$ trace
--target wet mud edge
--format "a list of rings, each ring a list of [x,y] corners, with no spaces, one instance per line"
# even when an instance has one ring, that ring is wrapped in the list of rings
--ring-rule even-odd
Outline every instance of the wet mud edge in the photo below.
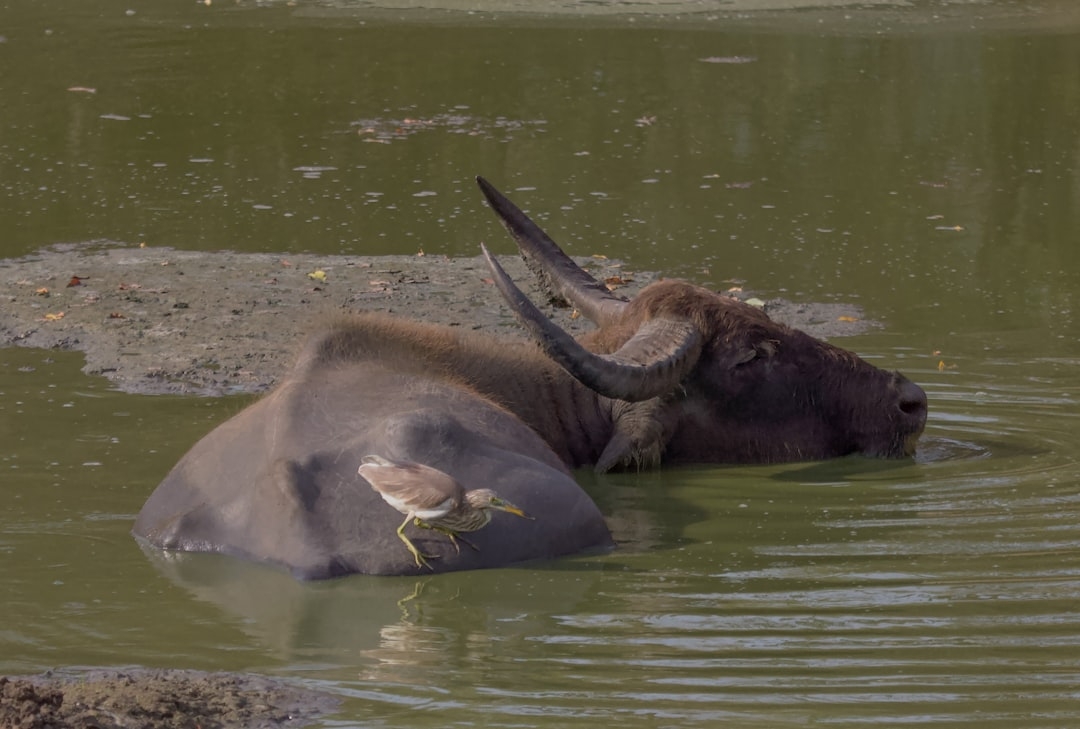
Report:
[[[53,247],[21,258],[0,259],[0,345],[83,351],[86,358],[85,373],[107,377],[121,390],[141,394],[183,393],[213,395],[265,392],[286,371],[304,339],[328,319],[355,311],[378,310],[409,318],[509,337],[525,336],[500,298],[482,258],[449,258],[437,255],[379,257],[189,251],[105,243]],[[873,326],[854,305],[827,303],[798,303],[772,299],[764,307],[772,318],[822,338],[858,334]],[[541,308],[565,328],[577,334],[593,326],[567,307],[553,304],[516,254],[499,256],[510,274]],[[619,293],[630,297],[659,275],[630,270],[618,261],[599,258],[575,259],[597,278],[611,283]]]
[[[337,709],[340,701],[329,694],[305,689],[271,678],[241,674],[149,669],[115,670],[94,669],[83,671],[51,672],[34,676],[0,677],[0,727],[7,729],[116,729],[131,727],[143,729],[212,729],[228,727],[262,728],[267,727],[302,727]]]

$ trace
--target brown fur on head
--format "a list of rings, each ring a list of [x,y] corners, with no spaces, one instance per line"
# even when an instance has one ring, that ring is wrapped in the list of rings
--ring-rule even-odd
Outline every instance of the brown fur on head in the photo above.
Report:
[[[713,349],[714,354],[727,350],[731,359],[736,360],[759,347],[767,347],[777,332],[791,331],[788,327],[773,321],[761,310],[732,298],[681,280],[665,279],[647,287],[628,303],[620,320],[584,335],[581,340],[590,350],[600,353],[611,353],[616,351],[634,335],[645,321],[656,318],[665,318],[690,321],[703,336],[705,349]]]
[[[593,351],[606,354],[618,351],[651,318],[666,318],[692,321],[703,340],[700,357],[689,373],[670,394],[640,403],[620,403],[614,409],[615,433],[597,467],[603,468],[663,460],[746,462],[798,460],[833,456],[859,450],[878,455],[897,456],[910,453],[921,426],[917,412],[926,413],[922,392],[899,374],[881,371],[850,352],[773,321],[760,309],[685,282],[665,279],[648,287],[626,306],[621,319],[583,337],[582,343]],[[901,422],[914,421],[909,431]],[[904,402],[911,402],[912,419]]]

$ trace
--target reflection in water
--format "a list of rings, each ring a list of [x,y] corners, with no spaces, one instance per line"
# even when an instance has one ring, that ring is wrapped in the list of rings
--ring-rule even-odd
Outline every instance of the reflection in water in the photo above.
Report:
[[[1018,419],[1008,397],[974,398],[972,392],[990,392],[987,382],[931,382],[931,393],[948,385],[951,396],[938,397],[920,460],[889,462],[852,458],[812,464],[696,469],[581,478],[615,524],[621,547],[609,555],[505,570],[411,578],[349,578],[328,583],[300,584],[282,572],[215,557],[197,556],[157,562],[170,578],[237,621],[259,643],[273,646],[288,670],[322,678],[347,699],[347,714],[355,720],[401,726],[441,725],[450,710],[456,720],[490,725],[587,726],[604,723],[775,726],[831,721],[890,725],[972,722],[1005,726],[1037,710],[1049,725],[1068,725],[1075,707],[1074,679],[1080,669],[1080,570],[1075,545],[1080,542],[1080,488],[1071,456],[1045,445],[1069,420],[1080,384],[1055,383],[1060,413],[1044,412],[1037,420]]]
[[[1080,394],[1080,373],[1014,388],[998,364],[992,378],[972,365],[953,373],[913,373],[928,389],[932,405],[923,454],[916,462],[847,458],[821,463],[757,467],[663,469],[640,474],[578,475],[610,519],[620,547],[609,554],[509,569],[400,579],[359,577],[301,584],[284,572],[215,555],[141,554],[129,537],[130,513],[152,486],[154,473],[135,474],[165,434],[147,426],[163,413],[193,424],[185,442],[212,426],[197,419],[201,400],[75,395],[93,391],[86,380],[52,387],[52,365],[21,373],[36,354],[19,351],[16,370],[0,381],[0,407],[10,408],[38,388],[51,394],[38,410],[52,417],[77,408],[78,433],[68,453],[44,423],[22,458],[12,508],[0,520],[0,547],[19,559],[2,562],[13,621],[0,630],[6,669],[37,671],[80,654],[79,662],[259,670],[311,680],[344,696],[350,721],[393,726],[444,726],[447,718],[486,725],[593,726],[597,723],[770,726],[837,721],[858,725],[954,722],[1005,726],[1036,710],[1051,724],[1067,726],[1075,706],[1074,677],[1080,673],[1080,561],[1080,489],[1075,442],[1067,440]],[[82,490],[84,468],[68,469],[95,461],[113,475]],[[61,512],[47,497],[53,481],[69,495]],[[178,442],[154,471],[159,479],[183,445]],[[131,462],[133,483],[118,479]],[[168,578],[156,582],[147,561]]]
[[[916,454],[916,462],[922,464],[961,459],[990,457],[991,453],[990,449],[985,445],[946,437],[929,437],[925,436],[920,440],[918,450]]]

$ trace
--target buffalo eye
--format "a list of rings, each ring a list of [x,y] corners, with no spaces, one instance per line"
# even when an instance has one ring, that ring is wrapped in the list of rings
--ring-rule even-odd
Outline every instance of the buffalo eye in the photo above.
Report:
[[[758,352],[756,348],[750,348],[736,355],[732,362],[732,368],[738,368],[747,365],[755,360],[758,356]]]

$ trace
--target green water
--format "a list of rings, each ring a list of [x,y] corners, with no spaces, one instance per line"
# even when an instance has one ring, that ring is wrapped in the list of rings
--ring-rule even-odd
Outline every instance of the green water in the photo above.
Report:
[[[540,19],[377,14],[350,5],[142,4],[106,2],[72,6],[46,2],[0,7],[0,253],[12,258],[48,245],[101,238],[200,249],[473,255],[480,240],[511,250],[470,182],[479,173],[508,190],[575,253],[601,253],[719,287],[738,279],[765,296],[856,302],[885,328],[839,342],[884,367],[901,369],[928,390],[932,415],[915,462],[839,461],[771,467],[672,470],[581,479],[607,515],[622,546],[611,555],[472,574],[300,584],[275,571],[212,556],[176,559],[143,553],[127,532],[144,499],[184,450],[247,400],[131,396],[81,374],[79,354],[0,349],[0,583],[0,674],[37,672],[60,665],[155,666],[252,671],[307,681],[345,697],[344,710],[325,726],[881,726],[1073,727],[1080,712],[1080,342],[1080,22],[1071,4],[976,4],[967,22],[937,23],[928,4],[887,16],[853,9],[854,24],[801,11],[754,23]],[[1018,7],[1041,7],[1061,21],[1035,24]]]

